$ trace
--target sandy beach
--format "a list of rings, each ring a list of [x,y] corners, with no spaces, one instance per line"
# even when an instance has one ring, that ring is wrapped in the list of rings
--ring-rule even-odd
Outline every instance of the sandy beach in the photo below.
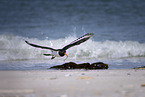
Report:
[[[145,88],[145,70],[123,69],[125,70],[87,70],[89,71],[83,70],[58,70],[38,71],[0,71],[0,97],[145,97],[145,92],[144,94]]]

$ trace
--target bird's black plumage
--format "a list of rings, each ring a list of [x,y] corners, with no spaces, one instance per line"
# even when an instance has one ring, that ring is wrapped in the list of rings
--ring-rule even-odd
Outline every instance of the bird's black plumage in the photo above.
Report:
[[[58,51],[58,49],[55,49],[48,47],[41,46],[30,43],[28,41],[24,41],[31,46],[43,49],[49,49],[54,51]]]
[[[61,49],[66,50],[76,45],[78,45],[86,41],[92,36],[93,36],[93,33],[90,33],[86,34],[83,36],[75,40]]]
[[[75,40],[61,49],[54,49],[50,47],[41,46],[34,44],[30,43],[27,41],[25,41],[28,45],[39,48],[44,49],[48,49],[52,51],[52,54],[44,54],[44,55],[49,56],[51,55],[53,57],[50,59],[53,59],[57,56],[61,56],[61,57],[65,55],[68,57],[67,53],[66,55],[66,50],[72,47],[80,44],[86,41],[91,37],[93,36],[93,33],[89,33],[87,34],[86,34],[79,38]],[[57,54],[57,52],[58,52],[58,53]],[[54,53],[55,53],[55,54],[54,55]]]

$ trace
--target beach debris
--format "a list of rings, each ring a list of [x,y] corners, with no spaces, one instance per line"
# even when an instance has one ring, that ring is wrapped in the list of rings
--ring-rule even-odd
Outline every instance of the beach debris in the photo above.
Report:
[[[81,73],[81,75],[85,75],[85,73]]]
[[[95,97],[98,96],[102,95],[101,92],[97,91],[95,93]]]
[[[72,74],[66,74],[65,77],[69,77],[73,75]]]
[[[145,87],[145,84],[141,84],[141,87]]]
[[[56,80],[58,78],[56,77],[52,77],[48,79],[52,80]]]
[[[127,73],[127,75],[132,75],[129,73]]]
[[[137,66],[139,67],[135,67],[132,69],[145,69],[145,66]]]
[[[63,95],[59,96],[61,97],[69,97],[65,94]]]
[[[82,77],[78,77],[77,79],[94,79],[92,77],[84,76],[80,76]]]
[[[85,63],[77,64],[73,62],[67,62],[69,63],[64,63],[64,64],[51,67],[48,69],[58,69],[62,70],[73,69],[84,69],[89,70],[102,69],[108,69],[108,64],[104,64],[103,62],[98,62],[90,64],[91,63]]]

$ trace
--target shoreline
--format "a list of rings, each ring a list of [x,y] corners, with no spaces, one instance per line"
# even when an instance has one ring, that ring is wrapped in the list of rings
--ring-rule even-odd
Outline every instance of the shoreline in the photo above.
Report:
[[[17,97],[21,96],[26,97],[97,97],[95,96],[104,97],[141,97],[145,96],[144,92],[145,90],[145,70],[133,69],[117,69],[111,70],[107,69],[109,70],[41,70],[21,71],[0,71],[0,97],[13,97],[17,96]]]

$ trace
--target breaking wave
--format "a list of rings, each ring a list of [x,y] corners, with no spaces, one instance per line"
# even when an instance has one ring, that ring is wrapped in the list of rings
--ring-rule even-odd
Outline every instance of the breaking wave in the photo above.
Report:
[[[67,50],[67,54],[68,54],[70,59],[75,59],[80,60],[78,59],[83,59],[106,58],[116,58],[135,57],[145,57],[145,44],[134,41],[113,41],[107,40],[102,42],[98,41],[93,41],[95,40],[91,39],[86,42],[81,44],[81,45],[73,47]],[[45,53],[50,53],[50,51],[48,50],[44,50],[37,48],[32,47],[26,44],[25,41],[26,40],[32,43],[33,43],[37,44],[54,48],[61,48],[68,44],[77,38],[76,36],[71,36],[59,39],[54,40],[50,40],[46,39],[45,40],[41,40],[34,38],[29,38],[17,36],[9,35],[0,35],[0,60],[17,60],[36,59],[50,59],[50,57],[44,56],[42,55]]]

